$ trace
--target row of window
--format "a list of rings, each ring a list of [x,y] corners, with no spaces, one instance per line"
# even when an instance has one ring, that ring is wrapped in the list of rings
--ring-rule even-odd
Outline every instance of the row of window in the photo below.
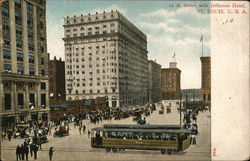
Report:
[[[81,83],[83,84],[77,83],[73,83],[75,84],[67,84],[68,87],[74,87],[72,86],[80,87],[82,85],[84,88],[86,85],[86,83]],[[103,86],[107,86],[105,85],[109,86],[110,85],[113,86],[118,84],[116,82],[112,82],[106,81],[108,82],[104,81],[103,82]],[[101,85],[101,82],[97,82],[96,85],[99,86]],[[93,83],[89,83],[88,86],[93,86]]]
[[[12,68],[11,64],[4,64],[4,71],[7,71],[11,72]],[[19,74],[23,74],[24,72],[24,67],[22,66],[17,66],[17,73]],[[30,67],[29,70],[29,75],[35,75],[35,69],[32,67]],[[45,70],[43,69],[41,69],[40,73],[43,77],[45,74]]]
[[[108,68],[107,70],[103,69],[102,72],[103,73],[116,73],[117,72],[116,68],[112,68],[109,70]],[[68,76],[69,75],[76,74],[80,74],[80,71],[67,71]],[[97,74],[101,73],[101,72],[98,68],[96,72]],[[93,74],[93,72],[91,71],[89,71],[89,74]],[[81,71],[82,74],[85,74],[85,71]]]
[[[100,45],[96,45],[95,48],[98,49],[99,49],[101,45],[102,48],[109,47],[107,46],[112,47],[114,46],[115,48],[116,44],[117,43],[106,43],[106,45],[104,44]],[[78,51],[80,48],[78,47],[73,48],[75,47],[67,47],[66,50],[69,51],[74,50],[74,49]],[[85,50],[85,47],[90,50],[91,50],[95,47],[90,46],[86,47],[87,46],[83,46],[82,45],[81,50]]]
[[[106,34],[109,33],[115,33],[115,30],[110,30],[110,32],[106,31],[102,31],[102,33],[98,32],[100,31],[91,32],[93,31],[90,32],[77,34],[78,33],[75,33],[72,35],[73,37],[82,36],[89,35],[87,36],[92,35]],[[66,35],[67,38],[71,37],[71,35],[69,34]]]
[[[107,55],[106,59],[103,55],[102,59],[103,61],[108,60],[116,60],[116,56],[110,56],[108,57]],[[74,58],[70,59],[66,59],[66,62],[70,63],[73,62],[79,62],[79,59],[80,58]],[[114,63],[110,63],[110,67],[111,66],[115,66],[118,64]],[[96,57],[96,61],[100,61],[101,60],[100,57]],[[89,57],[88,60],[89,61],[91,62],[93,60],[92,57]],[[85,62],[85,58],[81,58],[80,60],[83,62]],[[109,63],[107,63],[107,67],[109,64]]]
[[[27,6],[27,13],[29,14],[33,14],[33,5],[29,3],[28,2],[26,8]],[[15,7],[20,8],[21,8],[22,2],[21,4],[21,0],[15,0]],[[43,11],[45,10],[38,8],[38,12],[40,17],[44,15],[44,12]],[[39,0],[41,1],[37,3],[40,3],[41,5],[42,0]]]
[[[9,93],[5,93],[4,96],[4,109],[7,110],[11,110],[12,104],[12,95]],[[23,108],[24,104],[24,94],[22,93],[18,93],[17,96],[17,105],[21,108]],[[29,96],[29,108],[35,107],[35,95],[34,93],[30,93]],[[41,105],[42,107],[46,107],[46,94],[41,94],[40,96],[41,101]]]
[[[101,27],[102,26],[98,26],[94,27],[95,30],[99,30]],[[104,24],[103,23],[102,28],[107,28],[108,24]],[[114,23],[110,23],[110,26],[111,28],[115,26]],[[72,30],[73,32],[77,32],[78,30],[79,29],[75,28]],[[80,27],[80,31],[84,31],[85,29],[84,27]],[[86,29],[89,30],[87,31],[92,31],[93,28],[90,27]],[[70,29],[67,29],[66,32],[67,33],[71,32],[72,31]]]
[[[74,68],[78,69],[81,68],[79,67],[85,68],[85,64],[80,65],[82,66],[78,65],[67,65],[66,68],[69,69],[76,69]],[[112,63],[114,62],[108,63],[107,61],[107,66],[117,66],[117,63]],[[100,64],[98,63],[96,63],[96,67],[100,67]],[[94,66],[91,64],[89,64],[89,67],[91,68]],[[105,63],[103,63],[102,65],[104,68],[105,64]],[[107,68],[107,72],[109,69],[110,68]],[[97,70],[99,70],[98,68]]]
[[[75,94],[81,94],[78,90],[75,90]],[[84,90],[83,89],[82,94],[84,94],[88,92],[88,91]],[[116,89],[112,88],[112,92],[115,93],[116,91]],[[96,90],[96,93],[101,93],[101,91],[100,90]],[[69,94],[73,93],[72,92],[72,90],[68,90]],[[104,92],[107,93],[108,93],[108,89],[105,89]],[[93,90],[89,90],[89,92],[90,93],[94,93]]]

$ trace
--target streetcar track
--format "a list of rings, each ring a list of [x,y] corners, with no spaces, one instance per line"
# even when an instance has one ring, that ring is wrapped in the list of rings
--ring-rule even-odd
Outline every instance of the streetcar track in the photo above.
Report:
[[[136,154],[157,155],[161,155],[157,150],[153,151],[141,151],[135,150],[123,151],[119,151],[114,153],[110,152],[106,152],[105,150],[87,149],[79,150],[81,149],[64,148],[57,148],[56,151],[61,152],[92,152],[96,153],[97,152],[103,154],[103,153],[108,154],[132,154],[136,155]],[[180,152],[178,153],[173,153],[170,155],[183,156],[181,155],[190,156],[210,156],[212,155],[208,152]],[[1,150],[3,150],[12,151],[16,149],[12,148],[5,148]],[[50,149],[43,149],[38,151],[46,152]]]

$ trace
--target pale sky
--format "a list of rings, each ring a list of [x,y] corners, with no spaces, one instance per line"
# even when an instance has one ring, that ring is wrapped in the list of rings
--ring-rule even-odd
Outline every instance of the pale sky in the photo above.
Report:
[[[167,1],[134,1],[120,0],[116,1],[110,0],[89,1],[81,0],[47,0],[47,36],[48,52],[50,53],[51,59],[55,56],[64,58],[64,46],[62,38],[63,36],[63,17],[69,16],[70,17],[74,16],[87,15],[88,13],[95,14],[96,12],[111,11],[111,9],[116,10],[116,9],[120,12],[129,20],[143,32],[147,35],[148,60],[155,60],[164,68],[168,67],[170,62],[175,52],[176,58],[177,66],[181,71],[181,89],[190,88],[201,88],[201,65],[200,61],[201,53],[201,35],[203,35],[204,52],[204,56],[210,56],[210,15],[206,14],[201,14],[197,12],[197,8],[190,8],[178,7],[170,8],[168,4],[178,4],[182,5],[185,3],[200,4],[201,2],[183,2],[179,1],[175,2]],[[203,2],[208,4],[211,2]]]

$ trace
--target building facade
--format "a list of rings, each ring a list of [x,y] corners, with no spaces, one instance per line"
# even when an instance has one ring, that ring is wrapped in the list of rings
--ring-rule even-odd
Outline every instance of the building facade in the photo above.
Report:
[[[60,100],[65,100],[65,65],[64,61],[60,60],[62,59],[60,57],[58,61],[55,56],[53,60],[49,60],[49,95],[50,101],[55,100],[53,101]]]
[[[10,0],[0,3],[1,12],[0,13],[0,38],[1,42],[0,47],[0,107],[0,115],[2,125],[9,125],[20,121],[37,120],[41,119],[45,120],[49,119],[49,108],[48,85],[48,59],[46,43],[46,7],[45,0]]]
[[[149,90],[148,88],[149,96],[149,102],[152,103],[160,102],[161,100],[161,65],[155,62],[156,61],[149,60],[148,63],[148,67],[149,75],[148,73],[149,81]]]
[[[66,99],[68,100],[89,99],[99,97],[105,97],[108,99],[109,105],[113,107],[145,104],[148,100],[147,96],[148,84],[147,44],[146,35],[143,33],[128,20],[118,11],[98,13],[91,15],[69,17],[65,18],[64,29],[65,57],[66,87]]]
[[[181,91],[181,87],[180,83],[181,79],[181,70],[180,70],[176,67],[176,63],[174,62],[170,62],[170,68],[162,68],[161,71],[161,94],[162,100],[178,100],[180,99]]]
[[[182,97],[182,101],[203,101],[201,100],[202,96],[202,92],[201,89],[182,89],[181,92]]]
[[[201,82],[202,96],[202,100],[205,101],[210,102],[211,100],[211,57],[200,57],[201,63]]]

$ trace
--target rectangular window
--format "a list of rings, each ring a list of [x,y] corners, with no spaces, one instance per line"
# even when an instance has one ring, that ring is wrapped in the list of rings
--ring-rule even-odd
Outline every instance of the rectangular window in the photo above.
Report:
[[[33,39],[34,36],[32,35],[34,35],[32,31],[31,33],[29,30],[28,34],[28,38]]]
[[[5,45],[10,45],[10,40],[7,36],[6,38],[4,34],[3,40]]]
[[[29,63],[32,63],[33,64],[35,60],[35,57],[33,55],[29,55]]]
[[[37,11],[39,11],[39,15],[41,18],[44,14],[43,9],[38,8],[40,9]]]
[[[28,3],[27,4],[27,13],[32,14],[33,12],[33,8],[32,4]]]
[[[4,59],[11,59],[11,54],[9,50],[3,50],[3,55]]]
[[[18,94],[18,106],[23,106],[24,104],[24,95],[22,94]]]
[[[3,30],[3,32],[9,32],[9,25],[7,24],[3,24],[3,28],[2,26]]]
[[[24,67],[22,66],[17,66],[17,73],[19,74],[23,74],[24,72]]]
[[[21,8],[21,0],[15,0],[15,7],[17,8]]]
[[[10,110],[11,108],[11,94],[4,94],[4,104],[5,110]]]
[[[9,9],[6,7],[2,6],[2,14],[7,17],[9,17]]]
[[[4,64],[4,70],[7,71],[11,71],[11,64]]]
[[[44,58],[41,58],[41,65],[42,65],[46,64],[44,62]]]
[[[17,40],[16,43],[16,47],[21,48],[22,48],[23,44],[22,45],[22,40]]]
[[[34,51],[34,44],[28,44],[28,49],[32,51]]]
[[[16,35],[21,36],[22,36],[22,28],[17,26],[16,29]]]
[[[18,51],[17,56],[17,61],[23,61],[23,53],[19,53]]]
[[[35,94],[34,93],[30,93],[29,96],[29,105],[30,109],[32,106],[35,107]]]
[[[45,74],[45,70],[43,69],[41,69],[41,75],[44,76]]]
[[[44,109],[46,106],[46,94],[41,94],[41,105]]]
[[[33,26],[33,17],[28,17],[27,20],[28,26],[32,28]]]
[[[29,73],[30,75],[34,75],[35,73],[35,72],[34,68],[29,68]]]
[[[15,12],[15,21],[22,21],[21,13],[19,12]]]

